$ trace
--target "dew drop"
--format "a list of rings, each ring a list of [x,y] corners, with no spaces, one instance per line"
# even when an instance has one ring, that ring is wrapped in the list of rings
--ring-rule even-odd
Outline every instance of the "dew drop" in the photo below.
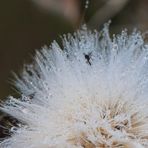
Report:
[[[85,5],[85,9],[87,9],[89,5],[89,0],[86,0]]]

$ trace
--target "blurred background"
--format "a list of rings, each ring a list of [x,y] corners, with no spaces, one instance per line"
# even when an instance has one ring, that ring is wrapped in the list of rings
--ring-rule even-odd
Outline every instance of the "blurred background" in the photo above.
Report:
[[[9,95],[16,95],[16,93],[13,89],[13,85],[11,83],[11,79],[13,79],[11,72],[13,71],[19,73],[22,69],[24,63],[30,63],[32,60],[32,55],[34,55],[36,49],[40,49],[43,45],[49,45],[54,40],[61,41],[59,36],[65,33],[72,32],[79,28],[81,24],[86,23],[90,29],[95,29],[99,30],[103,27],[101,26],[110,19],[112,20],[111,27],[111,32],[115,33],[119,33],[122,29],[127,28],[130,32],[134,28],[138,28],[143,32],[147,31],[148,27],[148,0],[2,0],[0,6],[0,99],[4,99]],[[1,120],[3,116],[0,116]]]

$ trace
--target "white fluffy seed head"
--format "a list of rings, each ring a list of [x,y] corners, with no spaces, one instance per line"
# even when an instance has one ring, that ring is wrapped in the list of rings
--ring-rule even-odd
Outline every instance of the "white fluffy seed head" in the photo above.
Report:
[[[0,147],[5,148],[77,148],[105,148],[109,147],[116,148],[143,148],[148,147],[148,67],[148,46],[144,42],[140,33],[135,31],[129,36],[125,30],[119,35],[113,36],[113,38],[109,38],[108,25],[105,25],[104,29],[100,32],[93,32],[89,31],[84,27],[73,35],[64,36],[62,49],[55,41],[51,46],[50,49],[44,48],[39,52],[37,52],[35,59],[35,64],[25,66],[21,78],[17,77],[16,86],[23,95],[21,98],[17,99],[11,97],[6,103],[2,105],[1,110],[18,119],[22,124],[11,129],[12,133],[11,137],[8,138],[1,142]]]

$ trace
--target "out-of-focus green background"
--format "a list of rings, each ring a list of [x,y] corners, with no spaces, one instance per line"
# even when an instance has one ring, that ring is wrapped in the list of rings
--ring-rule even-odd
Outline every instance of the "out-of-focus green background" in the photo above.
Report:
[[[143,31],[147,31],[148,27],[148,0],[127,0],[126,4],[118,5],[119,1],[125,1],[123,0],[90,0],[89,4],[87,9],[84,10],[85,0],[75,0],[76,2],[73,0],[68,4],[69,0],[63,0],[63,5],[64,9],[67,9],[69,16],[65,16],[59,13],[54,13],[54,10],[53,6],[49,7],[46,4],[47,1],[57,1],[55,0],[3,0],[0,4],[0,99],[4,98],[11,94],[11,95],[15,95],[15,91],[13,91],[10,81],[13,78],[11,74],[12,70],[19,74],[23,66],[23,63],[27,63],[31,61],[31,55],[35,54],[35,49],[39,49],[46,44],[46,45],[50,45],[52,40],[59,40],[59,36],[63,34],[63,33],[72,32],[80,25],[80,22],[86,22],[90,28],[94,28],[98,25],[97,29],[101,28],[102,24],[108,21],[108,19],[112,19],[111,30],[113,32],[120,32],[121,29],[126,28],[130,30],[136,27]],[[74,16],[70,13],[75,10],[71,9],[75,9],[78,13],[74,13],[78,16]],[[42,3],[35,3],[38,1],[42,1]],[[114,5],[108,5],[109,2]],[[62,3],[62,0],[58,1]],[[50,9],[53,9],[51,12]],[[66,8],[69,7],[69,9]]]

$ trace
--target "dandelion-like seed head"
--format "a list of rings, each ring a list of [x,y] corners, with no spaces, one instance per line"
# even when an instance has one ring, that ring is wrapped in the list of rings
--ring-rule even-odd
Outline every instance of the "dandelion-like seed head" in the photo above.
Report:
[[[120,35],[113,36],[111,39],[109,35],[108,25],[105,25],[104,29],[100,32],[87,30],[85,26],[83,28],[72,35],[65,35],[63,38],[63,47],[61,47],[55,42],[53,42],[49,49],[45,47],[35,55],[35,64],[25,66],[24,70],[20,77],[16,76],[16,86],[23,95],[18,99],[12,97],[2,105],[1,110],[16,118],[20,121],[19,125],[11,128],[12,135],[1,142],[0,147],[5,148],[64,148],[144,148],[148,147],[148,90],[148,47],[144,42],[140,32],[134,31],[132,34],[128,35],[127,31],[123,31]]]

